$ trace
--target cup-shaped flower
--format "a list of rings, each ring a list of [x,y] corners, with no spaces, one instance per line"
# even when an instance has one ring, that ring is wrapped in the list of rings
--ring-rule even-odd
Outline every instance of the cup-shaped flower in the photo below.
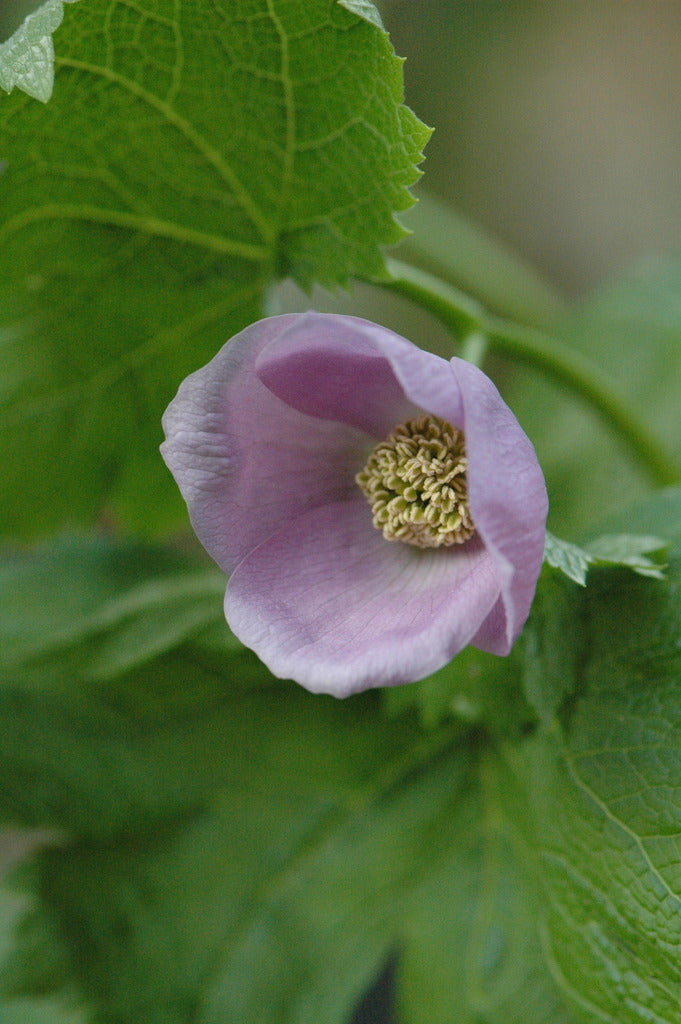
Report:
[[[165,414],[163,455],[187,503],[193,526],[203,546],[230,577],[224,609],[231,629],[278,677],[294,679],[310,690],[343,696],[372,687],[416,681],[441,667],[468,644],[498,655],[508,654],[527,617],[542,562],[547,504],[545,484],[533,447],[491,381],[478,368],[456,357],[449,361],[422,350],[385,328],[354,317],[309,313],[266,318],[236,335],[206,366],[186,378]]]

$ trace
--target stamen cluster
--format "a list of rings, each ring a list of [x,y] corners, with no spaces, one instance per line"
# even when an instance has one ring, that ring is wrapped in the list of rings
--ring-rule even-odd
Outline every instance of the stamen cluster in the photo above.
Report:
[[[371,505],[373,525],[389,540],[398,540],[422,548],[436,548],[466,542],[475,531],[468,506],[466,476],[467,463],[463,432],[435,416],[425,415],[397,426],[386,439],[374,448],[364,468],[355,479]]]

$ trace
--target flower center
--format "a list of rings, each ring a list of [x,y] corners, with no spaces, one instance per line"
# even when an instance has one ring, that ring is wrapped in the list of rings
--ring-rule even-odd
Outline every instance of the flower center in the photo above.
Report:
[[[373,449],[364,468],[355,478],[371,506],[373,524],[389,540],[398,540],[422,548],[434,548],[464,543],[475,531],[468,506],[466,476],[467,463],[463,432],[435,416],[425,415],[397,426],[386,439]]]

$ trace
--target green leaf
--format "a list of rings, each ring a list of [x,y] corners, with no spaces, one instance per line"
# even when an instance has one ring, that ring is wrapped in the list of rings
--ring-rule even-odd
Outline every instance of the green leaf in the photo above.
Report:
[[[681,538],[681,488],[668,488],[658,493],[654,499],[627,507],[603,524],[605,529],[616,531],[624,526],[649,533],[626,535],[617,533],[605,534],[581,548],[547,534],[546,561],[548,565],[561,570],[560,574],[542,570],[529,618],[520,641],[524,656],[523,685],[528,700],[543,722],[549,723],[579,685],[583,652],[588,645],[584,602],[578,588],[584,586],[586,573],[590,566],[606,565],[633,568],[626,559],[633,559],[638,575],[666,579],[656,563],[641,565],[641,551],[666,549],[672,539]],[[599,546],[613,561],[598,558]],[[664,541],[655,532],[667,537]]]
[[[547,959],[556,982],[587,1020],[615,1020],[620,1024],[676,1023],[681,999],[679,910],[681,906],[678,835],[681,830],[681,732],[681,648],[678,641],[681,610],[681,549],[672,551],[667,580],[654,582],[627,572],[599,573],[582,595],[584,642],[571,669],[576,697],[559,721],[548,722],[524,753],[523,777],[532,809],[534,839],[540,854],[545,900],[542,928]],[[669,516],[679,525],[680,490],[665,493],[647,509],[627,516],[633,527],[658,531]]]
[[[545,545],[544,558],[548,565],[561,571],[570,579],[582,586],[586,586],[586,576],[589,568],[598,566],[617,567],[626,567],[639,574],[658,579],[664,579],[664,566],[646,557],[649,552],[658,552],[668,546],[668,542],[659,537],[628,534],[603,535],[589,542],[582,548],[570,542],[555,537],[547,531]]]
[[[240,647],[226,627],[221,606],[226,581],[222,574],[210,568],[199,568],[165,551],[136,544],[116,544],[103,540],[65,539],[27,554],[15,555],[0,566],[0,669],[40,680],[61,670],[70,678],[101,680],[116,677],[174,648],[212,625],[220,625],[225,649]],[[55,591],[55,581],[59,581],[58,600]]]
[[[37,10],[29,14],[22,24],[10,38],[0,45],[0,89],[10,92],[16,87],[30,96],[46,103],[51,98],[54,81],[54,50],[52,34],[61,24],[63,17],[63,3],[73,3],[77,0],[46,0]]]
[[[152,533],[175,523],[183,510],[173,482],[158,457],[161,414],[183,377],[210,358],[233,333],[260,316],[264,291],[276,277],[291,275],[301,284],[344,285],[352,275],[368,277],[384,274],[383,248],[405,235],[394,216],[413,202],[408,191],[429,132],[402,103],[402,65],[383,30],[332,0],[249,0],[248,9],[229,0],[198,0],[191,4],[149,0],[142,6],[92,0],[71,7],[60,35],[56,94],[45,108],[14,94],[0,105],[1,154],[6,161],[0,205],[0,238],[3,256],[0,296],[3,311],[0,455],[5,471],[1,530],[34,536],[59,524],[90,521],[107,499],[126,522]]]
[[[449,854],[414,895],[405,927],[404,950],[398,981],[399,1019],[407,1024],[521,1024],[571,1024],[575,1020],[548,971],[537,926],[541,896],[536,883],[536,865],[518,821],[525,816],[522,794],[515,788],[506,764],[495,756],[486,756],[456,804],[455,834]]]
[[[586,574],[592,560],[586,551],[573,543],[555,537],[547,531],[545,540],[544,559],[548,565],[563,572],[568,578],[582,586],[586,586]]]
[[[297,729],[281,730],[282,721],[294,722],[298,706],[302,728],[310,715],[325,738],[317,765],[309,755],[295,783],[302,796],[333,772],[345,772],[345,754],[350,752],[360,772],[365,750],[381,750],[368,725],[356,730],[351,717],[334,715],[335,701],[305,700],[297,687],[275,681],[257,659],[229,636],[222,614],[223,578],[212,570],[181,569],[182,559],[142,546],[68,540],[10,560],[0,578],[0,812],[6,819],[28,826],[53,826],[95,836],[149,829],[206,804],[234,775],[233,757],[240,773],[253,764],[276,782],[288,762],[300,760]],[[205,642],[203,629],[220,618],[218,635]],[[343,738],[344,747],[331,754],[334,731]],[[260,749],[260,730],[269,736],[269,753]]]
[[[375,972],[396,944],[404,950],[400,983],[406,1024],[477,1021],[482,1008],[494,1024],[568,1024],[571,1020],[543,963],[536,926],[538,892],[514,819],[524,811],[505,780],[507,768],[489,761],[480,766],[474,748],[450,731],[429,734],[382,720],[371,696],[340,704],[299,694],[282,706],[281,730],[290,737],[279,772],[270,772],[272,744],[282,750],[275,731],[254,727],[264,764],[245,762],[227,741],[223,753],[232,765],[233,781],[207,810],[171,829],[157,831],[142,841],[125,836],[112,843],[77,842],[41,853],[38,864],[44,915],[67,938],[74,974],[85,994],[105,1019],[150,1024],[239,1021],[245,1024],[342,1024]],[[337,762],[338,772],[319,774],[315,787],[298,784],[322,753]],[[348,721],[366,724],[366,745],[347,750]],[[261,695],[263,711],[271,698]],[[432,985],[420,984],[430,972]]]
[[[385,688],[380,692],[388,715],[395,716],[416,710],[423,727],[432,729],[447,721],[456,720],[469,726],[485,727],[491,733],[507,737],[516,735],[524,729],[533,716],[517,685],[518,666],[514,658],[502,658],[468,647],[440,670],[420,682],[402,686]]]
[[[34,894],[29,900],[10,882],[4,885],[0,881],[0,992],[0,1024],[86,1024],[86,1015],[75,1007],[75,998],[64,995],[51,997],[24,997],[21,991],[23,981],[28,982],[29,991],[60,989],[64,974],[53,968],[61,950],[58,937],[52,933],[39,932],[45,925],[44,914],[39,917],[33,913]],[[62,960],[61,969],[67,964]]]
[[[542,721],[549,722],[577,688],[580,676],[580,665],[586,638],[584,630],[583,592],[569,576],[550,572],[545,569],[541,573],[530,614],[518,644],[524,659],[522,681],[527,700]]]
[[[369,0],[339,0],[340,5],[364,18],[368,21],[380,28],[383,29],[383,25],[380,14],[375,5]]]
[[[664,579],[664,566],[646,557],[648,553],[661,551],[669,546],[667,541],[659,537],[628,534],[603,535],[587,543],[586,548],[593,566],[626,567],[640,575],[658,579]]]
[[[342,1021],[388,951],[402,906],[394,895],[411,887],[450,841],[462,767],[443,759],[453,734],[415,738],[411,729],[382,725],[373,698],[342,704],[296,692],[279,701],[272,691],[253,696],[245,708],[232,700],[232,725],[218,742],[229,782],[205,811],[139,837],[131,821],[116,842],[79,842],[44,852],[40,858],[40,887],[45,912],[67,938],[75,973],[84,991],[107,1019],[133,1022],[241,1021],[262,1024],[309,1020]],[[421,857],[426,843],[431,857]]]
[[[83,1011],[74,1009],[59,999],[13,999],[6,1001],[0,999],[0,1024],[88,1024],[89,1019]]]
[[[487,890],[472,865],[473,849],[499,853],[498,825],[467,826],[484,816],[477,754],[460,721],[424,733],[410,713],[388,721],[374,693],[340,703],[273,680],[249,652],[179,634],[160,657],[143,642],[138,666],[96,675],[101,639],[146,618],[151,607],[167,608],[167,588],[179,600],[191,599],[191,590],[181,589],[177,558],[140,547],[72,540],[13,559],[3,578],[11,598],[0,615],[9,645],[0,644],[6,663],[0,686],[0,812],[12,822],[58,829],[59,847],[41,852],[27,884],[37,898],[19,931],[4,983],[13,1005],[70,985],[106,1019],[122,1022],[297,1024],[317,1020],[341,1023],[393,948],[403,945],[411,972],[430,948],[431,933],[422,936],[417,914],[430,903],[435,931],[456,926],[438,892],[445,878],[461,894],[460,877]],[[526,951],[537,947],[529,890],[517,880],[532,874],[505,853],[508,870],[498,881],[498,899],[511,908],[489,941],[508,941],[490,971],[487,945],[470,949],[469,959],[479,957],[478,988],[497,1010],[502,1024],[504,1009],[531,987],[538,1023],[540,1003],[562,1023],[548,976],[539,984],[540,961],[525,974]],[[493,704],[493,669],[508,662],[488,658],[489,686],[481,689],[485,714]],[[512,689],[511,677],[496,677],[497,687]],[[445,979],[453,968],[446,959],[437,968]],[[12,629],[12,622],[29,621],[28,633]],[[455,908],[465,921],[469,902]]]
[[[388,955],[398,950],[398,988],[403,1024],[562,1024],[603,1019],[625,1024],[674,1023],[681,998],[677,914],[681,885],[678,869],[681,647],[681,549],[671,551],[668,577],[660,581],[617,570],[598,573],[585,591],[560,574],[544,573],[521,649],[463,691],[483,701],[474,714],[425,731],[409,709],[389,720],[372,692],[340,703],[272,679],[250,654],[192,637],[132,670],[94,683],[88,674],[91,619],[102,623],[100,608],[148,610],[146,593],[129,560],[95,544],[84,583],[61,587],[87,667],[66,677],[58,667],[35,678],[13,648],[14,672],[0,686],[0,807],[9,820],[60,829],[60,845],[38,853],[29,886],[38,899],[17,938],[14,973],[24,999],[71,983],[102,1019],[122,1024],[310,1024],[313,1020],[341,1024]],[[681,488],[626,514],[632,529],[668,535],[681,524]],[[517,691],[524,653],[527,693],[540,718],[539,727],[524,713],[513,728],[502,729],[503,706],[524,707]],[[496,720],[481,698],[500,686]],[[159,579],[178,580],[173,559],[157,568]],[[438,710],[412,695],[412,708]],[[109,613],[107,628],[117,629],[121,616]],[[233,685],[250,671],[250,686]],[[65,953],[45,938],[58,935]]]

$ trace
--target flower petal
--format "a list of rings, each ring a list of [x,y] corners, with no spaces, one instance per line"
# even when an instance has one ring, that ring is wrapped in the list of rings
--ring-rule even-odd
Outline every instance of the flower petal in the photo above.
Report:
[[[422,350],[405,339],[378,325],[368,323],[366,333],[388,360],[405,395],[420,411],[437,416],[458,428],[463,429],[463,406],[458,381],[452,370],[450,362],[432,353]]]
[[[473,643],[494,654],[508,654],[528,615],[542,563],[548,502],[544,480],[533,446],[493,384],[478,368],[458,358],[453,358],[452,367],[460,388],[464,409],[463,429],[465,433],[468,467],[467,477],[469,504],[476,529],[493,559],[501,593],[504,616],[498,607]]]
[[[339,697],[372,687],[410,682],[424,677],[442,666],[471,641],[500,595],[492,561],[480,542],[473,540],[460,548],[421,550],[386,540],[372,526],[365,503],[360,499],[317,508],[295,519],[249,554],[231,575],[224,609],[231,628],[246,646],[252,647],[276,676],[294,679],[313,692],[329,693]]]
[[[285,403],[303,413],[353,426],[378,439],[382,439],[398,424],[419,412],[406,398],[390,364],[374,337],[376,331],[401,341],[388,330],[354,317],[309,312],[301,315],[271,344],[262,350],[256,365],[256,372],[265,385]]]
[[[163,418],[166,440],[160,449],[187,503],[192,524],[204,547],[224,570],[229,573],[244,556],[294,516],[323,503],[343,499],[356,492],[354,475],[362,466],[373,440],[349,426],[317,420],[287,406],[260,382],[253,367],[261,350],[299,319],[295,314],[265,319],[245,329],[224,346],[210,363],[186,378]]]

